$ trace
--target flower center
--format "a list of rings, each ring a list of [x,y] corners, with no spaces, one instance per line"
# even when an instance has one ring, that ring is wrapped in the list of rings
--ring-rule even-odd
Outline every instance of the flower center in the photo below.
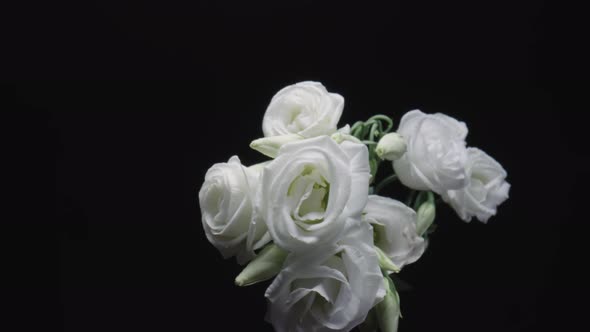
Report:
[[[292,213],[292,217],[295,221],[299,221],[308,224],[314,224],[322,222],[326,210],[328,205],[330,186],[326,179],[320,174],[319,170],[312,165],[305,165],[300,175],[296,177],[290,185],[288,191],[288,196],[292,198],[296,204]]]
[[[225,224],[225,217],[224,210],[223,206],[224,200],[223,190],[219,184],[215,184],[210,186],[205,197],[204,204],[206,206],[211,207],[211,209],[206,211],[211,214],[211,220],[210,227],[223,227]]]
[[[476,177],[472,177],[471,179],[471,183],[468,189],[471,195],[476,201],[480,202],[480,203],[485,201],[487,196],[487,191],[485,187],[485,183],[483,179]]]
[[[293,307],[295,315],[302,319],[305,317],[308,311],[312,311],[312,316],[319,317],[327,317],[333,309],[333,305],[337,300],[342,289],[342,282],[333,277],[320,275],[303,278],[297,278],[290,286],[290,292],[301,291],[308,293]],[[348,278],[344,263],[339,252],[339,254],[330,257],[322,266],[332,269],[331,270],[340,272],[344,278]]]

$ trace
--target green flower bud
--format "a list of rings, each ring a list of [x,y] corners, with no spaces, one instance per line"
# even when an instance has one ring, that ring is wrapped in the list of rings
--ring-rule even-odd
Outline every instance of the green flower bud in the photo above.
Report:
[[[374,248],[377,254],[378,258],[379,264],[382,270],[391,271],[398,273],[401,269],[393,263],[389,257],[378,247],[375,246]]]
[[[339,144],[343,142],[344,141],[350,141],[356,143],[362,143],[359,139],[349,134],[341,132],[337,132],[333,134],[332,133],[331,138]]]
[[[416,230],[418,235],[422,236],[428,229],[432,224],[435,218],[436,214],[436,206],[433,200],[429,199],[420,205],[417,211],[417,223]]]
[[[288,135],[272,136],[266,137],[255,140],[251,142],[250,146],[251,148],[260,152],[263,154],[272,158],[275,158],[278,154],[279,149],[285,144],[296,141],[302,140],[305,138],[297,134],[286,134]]]
[[[398,329],[399,319],[401,317],[399,296],[391,279],[387,275],[383,278],[386,285],[386,294],[383,300],[376,305],[376,310],[380,331],[385,332],[397,332]]]
[[[376,153],[381,159],[393,161],[399,159],[406,151],[406,143],[403,137],[397,133],[393,132],[387,134],[380,139],[375,150]]]
[[[279,273],[286,258],[288,252],[271,243],[265,247],[243,270],[235,279],[235,284],[239,286],[248,286],[272,278]]]

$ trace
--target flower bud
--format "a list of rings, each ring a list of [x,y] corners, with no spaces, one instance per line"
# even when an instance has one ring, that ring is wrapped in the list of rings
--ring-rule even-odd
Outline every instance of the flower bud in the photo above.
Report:
[[[273,244],[270,244],[261,251],[256,258],[253,259],[235,279],[235,284],[239,286],[248,286],[271,278],[278,274],[280,271],[288,253],[277,246]]]
[[[349,134],[340,132],[337,132],[333,134],[332,133],[331,137],[335,142],[339,144],[343,142],[344,141],[350,141],[356,143],[361,143],[361,141],[357,138],[356,137]]]
[[[374,248],[377,254],[379,263],[380,266],[383,270],[396,272],[396,273],[400,271],[400,268],[393,263],[389,257],[378,247],[375,246]]]
[[[351,132],[350,127],[348,124],[347,124],[341,128],[331,135],[331,137],[335,142],[339,144],[343,142],[344,141],[350,141],[356,143],[362,143],[359,139],[349,133]]]
[[[375,150],[376,154],[382,159],[393,161],[399,159],[406,151],[406,143],[403,137],[397,133],[393,132],[387,134],[380,139]]]
[[[401,317],[399,296],[390,278],[387,275],[384,279],[386,286],[386,294],[383,300],[376,305],[376,310],[380,331],[385,332],[397,332],[398,329],[399,319]]]
[[[436,208],[435,204],[433,200],[427,200],[418,207],[417,214],[417,223],[416,230],[419,235],[422,236],[432,224],[435,218],[436,214]]]
[[[251,142],[250,146],[251,148],[260,152],[263,154],[272,158],[275,158],[278,154],[279,149],[285,144],[296,141],[303,140],[304,138],[297,134],[286,134],[288,135],[273,136],[257,139]]]

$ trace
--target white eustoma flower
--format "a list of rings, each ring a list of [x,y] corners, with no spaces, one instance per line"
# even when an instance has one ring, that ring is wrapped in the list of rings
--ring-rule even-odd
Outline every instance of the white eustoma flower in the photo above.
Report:
[[[344,99],[341,95],[334,93],[329,93],[320,82],[305,81],[292,85],[288,86],[279,91],[272,99],[267,109],[263,119],[263,127],[264,137],[293,134],[297,134],[306,138],[324,135],[329,135],[335,132],[337,124],[341,116],[344,104]]]
[[[418,110],[414,110],[405,114],[402,118],[397,132],[405,138],[407,145],[407,151],[401,158],[393,162],[394,169],[400,180],[404,185],[417,190],[431,190],[440,194],[448,190],[461,189],[467,185],[468,179],[466,168],[467,154],[465,139],[468,131],[464,122],[460,122],[455,119],[443,114],[426,114]]]
[[[256,165],[249,168],[243,166],[237,156],[232,156],[227,163],[216,163],[207,171],[204,182],[199,192],[199,202],[201,211],[203,228],[208,239],[222,254],[225,259],[236,255],[239,264],[243,264],[254,257],[254,250],[259,248],[270,240],[264,223],[255,221],[254,214],[253,199],[262,165]]]
[[[368,151],[365,145],[348,141],[338,144],[327,135],[287,144],[281,147],[277,157],[264,167],[256,200],[257,213],[266,221],[269,232],[275,244],[288,251],[305,251],[311,246],[332,242],[338,238],[344,230],[347,218],[352,217],[359,217],[366,203],[370,173],[368,158]]]
[[[364,321],[370,309],[384,297],[385,291],[382,276],[372,242],[372,230],[370,225],[359,220],[351,220],[347,236],[336,243],[320,247],[316,250],[302,254],[292,254],[288,256],[283,269],[268,288],[265,295],[269,301],[267,319],[274,327],[277,332],[320,332],[349,331]]]
[[[476,148],[469,148],[467,168],[470,180],[468,186],[459,190],[451,190],[443,193],[442,198],[453,207],[459,216],[465,221],[469,222],[474,215],[479,221],[486,222],[492,216],[496,214],[497,206],[506,200],[508,196],[510,185],[506,180],[507,173],[501,165],[495,160],[484,152]]]
[[[422,255],[426,249],[427,243],[417,232],[417,219],[415,211],[399,201],[385,197],[370,194],[363,215],[363,219],[372,225],[374,229],[374,244],[386,254],[397,267],[401,268],[406,265],[417,261]]]

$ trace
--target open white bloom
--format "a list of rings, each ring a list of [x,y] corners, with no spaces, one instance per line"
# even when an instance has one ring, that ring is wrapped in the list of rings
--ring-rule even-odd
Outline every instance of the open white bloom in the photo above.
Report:
[[[272,99],[267,109],[263,119],[263,128],[264,136],[274,136],[292,134],[297,134],[307,138],[322,135],[329,135],[335,132],[337,124],[341,116],[344,104],[344,99],[341,95],[334,93],[329,93],[320,82],[305,81],[292,85],[288,86],[279,91]]]
[[[372,243],[372,230],[369,224],[352,219],[347,236],[336,243],[327,245],[301,255],[293,254],[288,256],[283,269],[268,288],[265,295],[269,301],[267,319],[274,327],[277,332],[320,332],[349,331],[364,321],[370,309],[384,297],[385,291],[383,280]]]
[[[340,237],[345,228],[346,220],[350,217],[359,217],[366,203],[370,173],[368,159],[368,151],[365,145],[346,141],[338,144],[327,135],[287,144],[281,147],[277,157],[264,167],[256,203],[257,211],[266,223],[273,242],[283,249],[298,252],[306,250],[311,246],[332,242]]]
[[[417,232],[416,228],[417,224],[416,212],[404,204],[391,198],[374,195],[369,195],[368,201],[363,214],[363,219],[373,225],[374,233],[374,244],[384,252],[397,267],[401,268],[405,265],[415,262],[420,258],[426,249],[427,243]]]
[[[469,222],[474,215],[479,221],[486,222],[492,216],[496,214],[496,208],[508,198],[510,185],[505,179],[507,174],[503,167],[495,160],[484,152],[476,148],[469,148],[467,168],[470,179],[468,186],[459,190],[451,190],[443,193],[442,198],[453,207],[459,216],[465,221]]]
[[[227,163],[216,163],[207,171],[204,182],[199,192],[199,202],[201,211],[203,228],[208,239],[222,254],[225,259],[236,255],[239,264],[244,264],[254,256],[254,250],[259,248],[270,240],[265,224],[254,220],[253,198],[260,173],[262,168],[258,165],[248,168],[244,167],[237,156],[232,156]]]
[[[431,190],[437,193],[441,194],[449,190],[461,189],[467,185],[468,179],[466,168],[467,152],[465,140],[467,133],[466,124],[443,114],[425,114],[418,110],[414,110],[405,114],[402,118],[397,132],[405,138],[407,145],[407,151],[401,158],[393,162],[394,169],[400,180],[404,185],[417,190]]]

